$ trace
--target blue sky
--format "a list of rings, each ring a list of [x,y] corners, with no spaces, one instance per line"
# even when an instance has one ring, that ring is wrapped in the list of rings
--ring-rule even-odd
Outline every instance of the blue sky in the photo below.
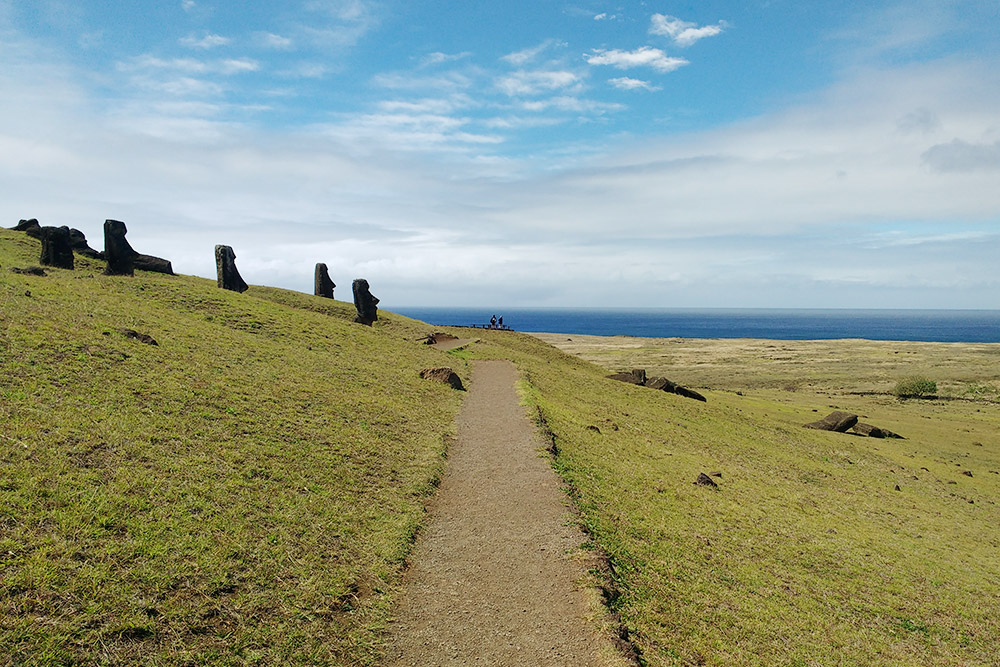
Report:
[[[23,217],[80,228],[99,248],[104,218],[125,220],[133,247],[171,259],[179,272],[214,277],[213,245],[230,244],[246,281],[310,291],[314,263],[326,262],[344,300],[352,278],[366,277],[386,308],[405,305],[1000,308],[1000,11],[995,0],[950,0],[867,3],[770,0],[739,2],[527,2],[296,0],[287,2],[0,0],[0,209],[10,227]]]

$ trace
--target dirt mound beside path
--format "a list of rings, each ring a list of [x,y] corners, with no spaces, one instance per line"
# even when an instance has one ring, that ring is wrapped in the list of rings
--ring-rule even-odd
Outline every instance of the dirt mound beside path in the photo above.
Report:
[[[432,504],[428,528],[417,542],[397,618],[391,625],[386,665],[415,665],[626,665],[607,637],[601,636],[595,617],[595,593],[582,587],[589,563],[577,551],[584,538],[575,525],[567,525],[571,515],[558,478],[541,452],[544,445],[514,391],[518,373],[510,362],[494,361],[475,363],[469,392],[459,415],[457,440],[450,452],[448,468]]]

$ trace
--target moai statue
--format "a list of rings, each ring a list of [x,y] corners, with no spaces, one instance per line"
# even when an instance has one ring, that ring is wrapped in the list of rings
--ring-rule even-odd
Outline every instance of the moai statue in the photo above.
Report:
[[[44,266],[51,266],[67,269],[74,269],[74,257],[70,237],[70,231],[67,226],[61,227],[42,227],[40,263]]]
[[[30,219],[21,219],[17,225],[12,229],[15,231],[22,231],[31,236],[38,239],[41,239],[41,227],[39,221],[34,218]]]
[[[314,286],[314,294],[323,297],[333,299],[335,284],[329,277],[327,265],[324,263],[318,263],[315,265]]]
[[[217,286],[221,288],[242,293],[248,289],[248,286],[239,274],[235,262],[236,255],[231,247],[226,245],[215,245],[215,254],[217,269]]]
[[[104,232],[105,248],[104,253],[107,264],[104,275],[134,275],[134,259],[137,254],[126,239],[127,229],[124,222],[109,219],[104,222]]]
[[[368,281],[364,279],[355,279],[352,284],[354,299],[354,303],[357,311],[357,315],[354,322],[371,326],[373,322],[377,320],[377,305],[380,300],[371,294]]]

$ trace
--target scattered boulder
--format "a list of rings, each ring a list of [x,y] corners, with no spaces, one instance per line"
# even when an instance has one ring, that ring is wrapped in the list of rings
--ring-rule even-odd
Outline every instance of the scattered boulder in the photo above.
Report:
[[[124,328],[118,330],[121,334],[128,338],[134,339],[145,344],[156,346],[158,346],[158,342],[154,338],[147,334],[141,333],[131,329]]]
[[[74,266],[74,257],[70,239],[70,231],[68,227],[41,227],[41,253],[39,262],[43,265],[72,270]]]
[[[434,345],[440,343],[459,340],[457,336],[442,332],[435,332],[428,335],[421,339],[425,345]]]
[[[633,369],[632,371],[622,372],[609,375],[606,377],[619,381],[642,386],[645,386],[647,381],[645,369]]]
[[[821,420],[804,425],[805,428],[838,432],[842,433],[855,426],[858,422],[858,415],[840,411],[834,411]]]
[[[354,322],[370,326],[378,319],[377,312],[377,305],[380,300],[371,294],[368,281],[364,279],[354,279],[352,286],[353,294],[357,315]]]
[[[314,294],[321,297],[333,299],[335,284],[330,278],[328,272],[328,266],[324,263],[317,263],[315,266],[314,281]]]
[[[718,488],[718,484],[708,475],[702,472],[698,476],[694,483],[697,485],[706,486],[714,488]]]
[[[963,471],[962,470],[962,474],[969,477],[973,477],[973,473],[971,471],[967,470]]]
[[[454,389],[459,390],[465,390],[460,377],[451,368],[443,367],[441,368],[426,369],[420,372],[421,378],[432,380],[448,384]]]
[[[598,433],[596,434],[601,434],[600,428],[598,426],[594,425],[587,425],[586,430],[592,431]]]
[[[239,273],[235,264],[236,255],[231,247],[226,245],[215,245],[215,254],[217,269],[217,284],[219,288],[235,291],[241,293],[247,290],[249,287],[242,278]]]
[[[31,266],[23,268],[11,268],[12,272],[24,275],[30,275],[42,277],[46,277],[48,275],[42,267],[36,266]]]
[[[869,437],[880,438],[887,438],[904,439],[903,437],[893,432],[886,429],[862,422],[859,422],[853,426],[851,430],[856,433]]]

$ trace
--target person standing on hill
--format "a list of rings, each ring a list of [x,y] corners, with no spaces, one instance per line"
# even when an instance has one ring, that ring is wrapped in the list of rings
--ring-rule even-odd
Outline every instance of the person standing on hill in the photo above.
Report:
[[[497,318],[495,314],[491,317],[490,324],[490,328],[495,329],[497,325]]]

